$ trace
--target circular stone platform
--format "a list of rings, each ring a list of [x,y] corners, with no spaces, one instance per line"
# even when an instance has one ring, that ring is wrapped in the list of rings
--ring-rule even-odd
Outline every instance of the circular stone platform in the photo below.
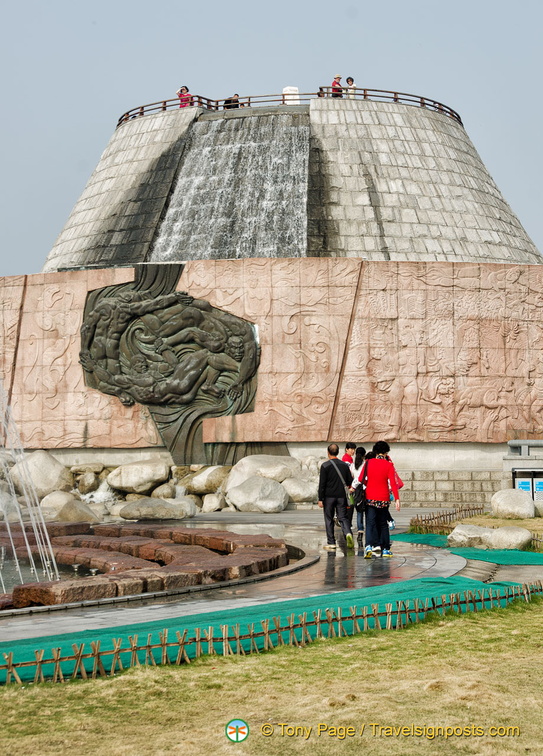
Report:
[[[285,511],[274,516],[222,511],[219,517],[216,513],[201,516],[183,525],[183,529],[198,534],[228,530],[231,535],[253,537],[266,533],[271,539],[287,542],[309,555],[319,553],[320,560],[303,570],[262,582],[242,583],[200,591],[198,586],[187,588],[184,594],[153,599],[140,596],[120,606],[108,602],[101,606],[82,607],[50,613],[45,607],[38,607],[39,614],[16,616],[0,615],[0,634],[5,641],[99,628],[103,628],[208,612],[320,595],[419,578],[450,577],[463,569],[467,561],[444,550],[414,544],[394,542],[394,558],[365,560],[361,550],[347,552],[343,539],[339,539],[337,552],[327,552],[322,549],[325,539],[323,518],[320,512]],[[416,510],[408,509],[395,516],[398,530],[405,529]]]

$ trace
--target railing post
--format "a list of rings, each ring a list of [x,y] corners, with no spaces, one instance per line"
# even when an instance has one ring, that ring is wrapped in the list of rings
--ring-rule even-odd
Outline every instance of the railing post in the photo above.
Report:
[[[139,116],[143,116],[145,111],[144,108],[144,106],[141,106],[139,109]]]
[[[166,111],[167,108],[166,101],[163,101],[162,104],[162,111]]]

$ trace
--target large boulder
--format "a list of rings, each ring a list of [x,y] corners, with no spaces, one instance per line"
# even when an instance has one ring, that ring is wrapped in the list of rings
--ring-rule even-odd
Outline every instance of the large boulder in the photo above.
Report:
[[[208,513],[221,510],[227,506],[226,499],[222,493],[210,493],[203,496],[203,500],[202,513]]]
[[[72,466],[70,469],[71,472],[76,475],[84,474],[88,472],[92,472],[98,475],[104,470],[104,463],[96,463],[90,462],[88,463],[84,463],[77,465]]]
[[[490,549],[518,549],[522,550],[528,548],[531,542],[532,536],[529,530],[519,527],[502,527],[491,530],[490,534],[484,536],[483,541]]]
[[[183,505],[182,500],[166,500],[148,497],[142,497],[136,501],[132,501],[124,506],[119,512],[119,516],[124,519],[133,520],[154,520],[185,519],[187,516],[187,509]]]
[[[97,490],[99,486],[101,481],[96,473],[92,471],[84,472],[78,479],[77,484],[78,491],[83,495],[90,493]]]
[[[54,491],[43,498],[40,504],[45,521],[80,522],[88,522],[95,523],[100,522],[100,517],[86,504],[73,496],[71,493],[63,491]]]
[[[195,500],[196,498],[201,504],[201,500],[199,497],[191,496],[184,496],[177,498],[168,500],[169,502],[180,506],[185,513],[186,517],[191,518],[195,516],[200,512],[200,508]]]
[[[228,490],[226,497],[228,503],[234,506],[238,511],[259,511],[271,513],[283,511],[286,507],[288,503],[288,494],[281,484],[274,480],[261,477],[255,475],[246,480],[239,485]]]
[[[110,486],[115,489],[131,493],[146,493],[168,479],[170,471],[170,467],[166,462],[159,460],[144,460],[138,462],[122,465],[111,472],[107,477],[107,481]]]
[[[232,469],[230,466],[209,466],[193,475],[188,479],[187,475],[186,485],[189,494],[203,495],[210,493],[214,493],[222,486]]]
[[[492,497],[491,502],[492,512],[494,516],[507,519],[522,519],[533,518],[535,514],[534,502],[528,492],[515,489],[504,489],[496,492]]]
[[[487,528],[478,526],[460,523],[454,529],[447,537],[448,546],[452,548],[477,547],[486,547],[484,543],[483,538],[490,535],[493,532],[491,528]]]
[[[151,495],[153,498],[168,499],[175,499],[176,495],[175,485],[169,481],[162,484],[153,490]]]
[[[300,476],[301,470],[301,464],[297,459],[287,456],[261,455],[250,455],[239,461],[232,469],[226,482],[226,490],[228,491],[233,488],[237,487],[250,478],[256,476],[271,479],[279,483],[283,481],[287,478]]]
[[[70,491],[73,487],[73,474],[47,451],[38,450],[25,457],[26,465],[39,499],[54,491]],[[21,463],[17,463],[11,469],[11,477],[19,493],[23,493],[23,487],[24,469]]]
[[[288,493],[290,502],[300,502],[313,503],[317,501],[318,497],[318,481],[292,477],[283,480],[282,485]]]
[[[8,487],[7,491],[3,486],[0,490],[0,520],[5,520],[9,522],[14,522],[19,521],[19,504],[16,497],[12,495]]]

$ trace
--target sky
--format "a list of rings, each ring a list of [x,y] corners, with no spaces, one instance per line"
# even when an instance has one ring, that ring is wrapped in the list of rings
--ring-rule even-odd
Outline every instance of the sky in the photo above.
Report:
[[[469,135],[494,180],[535,243],[543,253],[543,219],[540,184],[543,168],[541,129],[543,102],[541,94],[543,3],[539,0],[457,0],[447,3],[436,0],[391,0],[384,2],[281,0],[264,4],[239,0],[198,2],[125,0],[23,0],[3,4],[3,38],[0,55],[3,84],[0,200],[2,244],[0,276],[38,273],[114,130],[118,116],[132,107],[173,97],[183,83],[194,93],[216,99],[238,92],[241,96],[277,93],[290,84],[308,93],[330,83],[334,75],[353,76],[358,87],[402,91],[439,100],[459,112]]]

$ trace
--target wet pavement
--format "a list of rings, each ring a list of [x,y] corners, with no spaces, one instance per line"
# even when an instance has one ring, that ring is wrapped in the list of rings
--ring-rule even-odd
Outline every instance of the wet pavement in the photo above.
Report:
[[[458,573],[466,566],[466,560],[444,550],[421,545],[398,542],[393,543],[393,558],[364,559],[362,548],[348,553],[342,535],[338,539],[337,552],[324,551],[325,536],[322,512],[294,510],[272,515],[224,511],[201,516],[182,524],[194,527],[214,527],[242,534],[258,532],[281,538],[309,553],[318,553],[321,560],[306,569],[270,580],[215,589],[199,593],[190,593],[153,600],[146,599],[128,604],[86,607],[37,614],[0,618],[0,641],[5,641],[137,623],[247,606],[368,587],[398,581],[427,577],[448,577]],[[412,516],[430,510],[410,508],[394,514],[398,533],[406,530]]]

